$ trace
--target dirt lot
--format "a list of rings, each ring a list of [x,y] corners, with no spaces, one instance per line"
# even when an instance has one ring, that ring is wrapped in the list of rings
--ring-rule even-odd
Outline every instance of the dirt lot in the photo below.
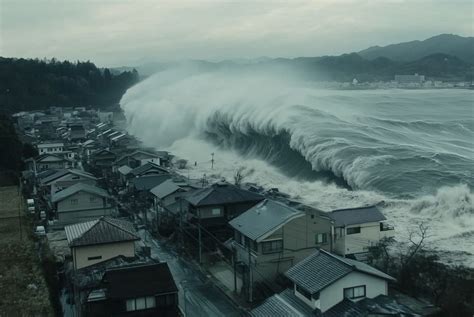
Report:
[[[25,213],[23,197],[18,192],[18,187],[0,187],[0,295],[0,316],[49,316],[53,315],[49,298],[48,290],[43,276],[39,259],[31,232],[32,228]]]

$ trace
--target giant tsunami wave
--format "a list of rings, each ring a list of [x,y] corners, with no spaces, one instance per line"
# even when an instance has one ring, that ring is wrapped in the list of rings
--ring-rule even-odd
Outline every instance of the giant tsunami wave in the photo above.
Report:
[[[149,145],[164,148],[188,139],[204,141],[224,151],[231,151],[244,160],[259,159],[274,167],[289,179],[323,184],[313,196],[324,198],[325,188],[333,188],[331,184],[336,184],[344,194],[350,189],[353,193],[372,192],[374,199],[383,200],[388,212],[402,212],[418,216],[423,215],[456,221],[459,226],[453,234],[468,232],[471,238],[474,221],[473,193],[474,141],[473,95],[471,90],[334,90],[318,88],[312,83],[301,81],[294,74],[284,77],[279,73],[265,72],[229,71],[200,72],[182,68],[158,73],[129,90],[120,102],[127,118],[128,130]],[[328,207],[348,207],[332,200]],[[369,201],[354,199],[346,204],[365,203]],[[196,148],[193,153],[198,153],[202,149]]]

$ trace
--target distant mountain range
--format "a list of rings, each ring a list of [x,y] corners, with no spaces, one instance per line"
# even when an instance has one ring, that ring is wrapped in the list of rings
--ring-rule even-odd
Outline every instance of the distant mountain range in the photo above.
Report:
[[[431,79],[450,81],[472,81],[474,66],[474,38],[443,34],[421,41],[414,41],[389,45],[384,47],[374,46],[356,53],[343,54],[339,56],[305,57],[291,59],[287,58],[268,58],[227,60],[219,62],[212,62],[199,60],[189,61],[182,63],[150,63],[135,67],[142,77],[146,77],[156,72],[178,65],[190,66],[199,71],[212,71],[222,69],[230,70],[234,69],[243,70],[260,70],[270,67],[283,72],[288,71],[297,71],[300,75],[309,80],[319,80],[350,81],[354,78],[364,81],[392,80],[396,74],[412,74],[417,73],[422,74]],[[125,67],[117,69],[123,71],[129,69]]]
[[[413,41],[390,45],[382,47],[378,46],[374,46],[358,52],[359,55],[367,59],[372,60],[382,56],[396,61],[414,61],[435,53],[440,53],[454,56],[462,60],[471,64],[474,64],[474,37],[466,37],[450,34],[441,34],[422,41]]]

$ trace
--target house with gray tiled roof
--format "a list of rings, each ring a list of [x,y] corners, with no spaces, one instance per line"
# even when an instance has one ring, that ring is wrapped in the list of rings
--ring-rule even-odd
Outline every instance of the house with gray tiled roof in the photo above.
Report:
[[[132,223],[122,220],[104,217],[100,217],[99,219],[70,225],[64,228],[73,259],[73,266],[75,270],[83,268],[118,256],[135,257],[135,242],[140,239]]]
[[[250,267],[250,274],[241,277],[247,282],[243,284],[250,289],[257,281],[273,281],[278,276],[319,248],[331,250],[332,246],[331,231],[331,219],[323,212],[313,208],[297,209],[277,201],[266,199],[230,221],[229,225],[234,229],[234,247],[237,260]]]
[[[343,256],[352,255],[355,257],[362,255],[368,251],[368,247],[375,245],[383,238],[393,236],[394,231],[392,226],[387,225],[385,216],[382,213],[376,206],[369,206],[365,207],[353,208],[334,210],[328,214],[334,222],[335,248],[335,252]]]
[[[87,172],[76,169],[61,169],[50,175],[39,180],[42,188],[49,188],[51,193],[64,189],[77,183],[83,183],[91,185],[96,185],[97,178],[91,174]]]
[[[227,227],[228,221],[238,216],[265,198],[260,194],[248,191],[237,186],[227,183],[216,183],[208,187],[196,190],[192,192],[184,198],[189,206],[189,211],[187,217],[190,222],[198,222],[204,227]]]
[[[55,212],[58,220],[57,224],[61,226],[78,222],[97,219],[102,216],[109,216],[115,211],[114,202],[113,200],[104,189],[83,183],[77,183],[65,189],[51,194],[51,201],[53,209]]]
[[[365,299],[377,298],[388,294],[388,283],[395,280],[390,276],[364,263],[338,256],[324,250],[320,249],[289,269],[284,275],[293,283],[293,287],[271,297],[261,305],[251,311],[250,315],[255,317],[266,316],[369,316],[369,308],[356,303]],[[384,311],[373,311],[378,314]],[[395,313],[399,311],[394,308]]]

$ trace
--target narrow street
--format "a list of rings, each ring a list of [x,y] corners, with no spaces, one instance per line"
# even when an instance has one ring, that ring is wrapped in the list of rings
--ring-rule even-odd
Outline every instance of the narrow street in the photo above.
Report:
[[[194,263],[184,260],[173,250],[162,245],[159,240],[152,237],[148,231],[141,229],[139,233],[144,243],[151,248],[151,254],[152,258],[168,262],[169,267],[179,289],[179,304],[185,315],[190,317],[199,316],[225,316],[230,317],[243,315],[242,311],[224,294],[220,291]]]

